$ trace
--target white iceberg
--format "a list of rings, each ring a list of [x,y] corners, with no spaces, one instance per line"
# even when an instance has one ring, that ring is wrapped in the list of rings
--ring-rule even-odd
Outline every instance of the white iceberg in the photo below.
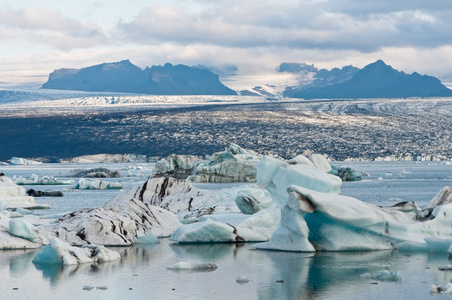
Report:
[[[120,256],[118,252],[108,249],[103,246],[95,245],[86,245],[82,247],[73,247],[66,243],[55,237],[49,238],[50,245],[42,248],[40,252],[38,252],[33,260],[33,263],[38,264],[56,264],[73,265],[87,263],[99,263],[118,260]]]
[[[38,175],[34,174],[33,174],[29,176],[31,177],[25,178],[19,175],[18,177],[14,176],[13,179],[14,182],[19,185],[71,185],[75,183],[75,181],[73,180],[61,180],[57,179],[52,176],[48,176],[46,175],[41,177],[40,179]]]
[[[170,240],[180,243],[207,243],[230,242],[248,242],[267,241],[278,226],[280,221],[280,215],[278,210],[274,209],[264,209],[253,215],[247,215],[237,218],[237,215],[231,214],[223,214],[219,219],[216,214],[205,216],[196,223],[187,224],[180,227],[171,235]]]
[[[47,242],[47,239],[43,238],[34,226],[19,219],[10,219],[8,211],[2,210],[4,211],[0,211],[0,250],[21,249],[33,249],[41,247],[45,243]]]
[[[244,149],[235,144],[231,144],[225,151],[212,154],[208,160],[199,163],[194,170],[193,175],[189,176],[187,180],[194,182],[209,182],[213,183],[218,182],[256,182],[256,165],[262,156],[253,151]]]
[[[450,186],[445,186],[436,194],[430,202],[429,207],[433,208],[437,206],[445,204],[452,203],[452,187]]]
[[[311,154],[309,157],[309,158],[317,168],[321,170],[326,173],[330,172],[332,169],[332,168],[325,156],[324,156],[320,154]]]
[[[8,208],[50,208],[49,205],[42,204],[38,204],[35,202],[33,197],[27,196],[24,188],[13,183],[11,179],[6,176],[2,173],[0,173],[0,203],[3,209]]]
[[[75,187],[76,189],[85,190],[95,190],[116,189],[122,189],[123,187],[121,183],[120,182],[110,181],[106,181],[98,179],[91,179],[81,178]]]
[[[298,185],[313,190],[321,192],[339,194],[342,182],[339,177],[329,174],[307,163],[299,156],[292,160],[286,161],[272,157],[266,156],[257,165],[257,184],[269,191],[272,197],[273,201],[282,206],[287,201],[287,188],[292,185]]]
[[[38,161],[31,160],[23,158],[17,157],[12,157],[10,163],[12,165],[31,165],[42,164],[42,162]]]

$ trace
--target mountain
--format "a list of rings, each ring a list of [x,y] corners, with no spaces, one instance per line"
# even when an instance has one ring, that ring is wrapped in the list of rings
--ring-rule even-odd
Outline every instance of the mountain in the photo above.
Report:
[[[360,70],[353,67],[343,67],[342,72],[348,71],[348,76],[341,75],[333,77],[329,84],[327,78],[331,78],[331,71],[326,71],[324,75],[319,75],[320,71],[316,74],[316,78],[311,85],[297,87],[287,88],[284,93],[284,97],[305,98],[325,98],[329,99],[348,98],[394,98],[417,97],[443,97],[452,96],[452,91],[443,85],[440,80],[434,77],[416,73],[408,74],[394,69],[390,66],[385,64],[381,59]],[[323,81],[318,79],[323,78]]]
[[[278,72],[298,73],[302,71],[309,72],[317,72],[318,70],[313,64],[309,65],[305,63],[292,63],[284,62],[280,64],[280,65],[277,69]]]
[[[49,76],[48,80],[41,88],[46,89],[69,90],[97,92],[114,92],[147,94],[164,95],[236,95],[236,92],[228,88],[221,83],[217,75],[208,70],[195,67],[190,67],[183,65],[173,65],[168,63],[163,66],[153,66],[144,70],[134,65],[128,59],[123,61],[111,63],[105,63],[81,69],[61,69],[53,71]]]

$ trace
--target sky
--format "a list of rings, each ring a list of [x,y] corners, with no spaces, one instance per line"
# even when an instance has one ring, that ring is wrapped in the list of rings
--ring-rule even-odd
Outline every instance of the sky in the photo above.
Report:
[[[211,66],[236,65],[241,73],[257,74],[264,71],[274,70],[281,62],[303,62],[327,69],[349,65],[361,67],[380,59],[397,69],[409,73],[415,72],[436,76],[444,82],[452,82],[452,0],[288,0],[284,1],[252,0],[146,0],[2,0],[0,6],[0,82],[45,82],[52,70],[62,68],[80,68],[102,63],[129,59],[140,68],[167,63],[193,65],[201,64]]]

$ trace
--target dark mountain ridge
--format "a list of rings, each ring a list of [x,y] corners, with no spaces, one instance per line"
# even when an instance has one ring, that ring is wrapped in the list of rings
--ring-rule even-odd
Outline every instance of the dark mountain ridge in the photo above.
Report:
[[[407,74],[401,71],[397,71],[382,61],[383,60],[379,60],[360,69],[352,67],[344,67],[338,75],[334,76],[333,71],[338,72],[337,70],[327,71],[323,72],[323,80],[315,80],[311,85],[300,87],[294,87],[286,89],[284,93],[285,97],[316,99],[321,98],[331,99],[348,98],[395,98],[418,97],[448,97],[452,96],[452,91],[442,84],[439,79],[426,75],[421,75],[415,72],[411,74]],[[325,84],[328,77],[333,77],[332,84]],[[343,72],[348,74],[349,78],[344,78]],[[322,70],[315,75],[318,79]]]
[[[81,69],[59,69],[54,71],[49,75],[49,79],[41,88],[46,89],[69,90],[96,92],[114,92],[147,94],[164,95],[236,95],[236,92],[228,88],[221,83],[217,75],[206,69],[202,69],[183,65],[173,65],[168,63],[163,66],[156,66],[148,67],[143,70],[133,64],[128,59],[123,61],[111,63],[105,63]]]

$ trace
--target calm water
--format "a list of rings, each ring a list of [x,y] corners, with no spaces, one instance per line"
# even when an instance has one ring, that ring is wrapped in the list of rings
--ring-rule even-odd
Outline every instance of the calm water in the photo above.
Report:
[[[249,250],[250,244],[179,245],[171,243],[168,239],[161,239],[161,244],[155,245],[113,248],[121,253],[122,260],[98,265],[62,266],[36,266],[31,262],[37,251],[0,251],[0,286],[2,299],[220,299],[423,299],[450,299],[446,294],[430,295],[429,284],[444,284],[452,280],[452,272],[439,271],[437,267],[452,263],[446,253],[403,253],[396,251],[353,252],[343,253],[324,252],[314,254]],[[390,205],[400,200],[414,200],[423,207],[445,185],[452,185],[452,165],[440,164],[391,163],[345,162],[336,165],[350,166],[357,170],[368,172],[371,176],[361,182],[345,183],[342,188],[342,193],[382,205]],[[51,204],[53,209],[37,212],[41,214],[59,213],[87,206],[92,207],[101,204],[121,191],[102,191],[66,192],[64,198],[35,198],[39,202]],[[40,166],[0,166],[0,170],[9,176],[34,174],[43,175],[57,175],[64,171],[86,166],[62,165],[44,165]],[[179,261],[212,262],[219,267],[213,271],[171,271],[166,268]],[[367,272],[373,273],[380,270],[401,271],[402,281],[390,282],[362,279],[360,275]],[[150,173],[152,165],[146,165],[147,169],[134,171],[131,176],[122,179],[125,185],[134,185],[145,180],[141,175]],[[103,164],[103,166],[128,174],[123,168],[129,165]],[[238,276],[246,276],[251,281],[242,285],[235,281]],[[33,187],[55,191],[62,186]]]

